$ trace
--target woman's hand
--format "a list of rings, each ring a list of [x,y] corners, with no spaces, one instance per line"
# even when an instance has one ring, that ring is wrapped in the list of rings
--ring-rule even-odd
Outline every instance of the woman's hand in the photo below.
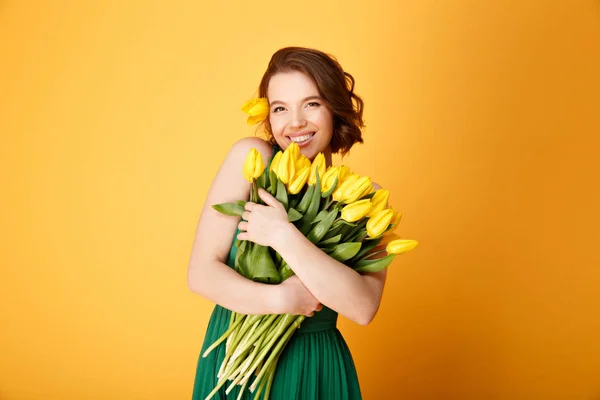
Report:
[[[277,309],[278,309],[280,314],[303,315],[311,317],[313,316],[315,311],[320,311],[323,307],[321,303],[311,294],[298,277],[294,275],[277,286],[279,290]]]
[[[261,245],[274,247],[274,238],[290,226],[286,210],[282,204],[265,190],[261,188],[258,193],[260,197],[267,205],[262,205],[252,202],[247,202],[245,206],[245,210],[242,215],[242,221],[237,225],[241,232],[238,236],[238,240],[248,240]]]

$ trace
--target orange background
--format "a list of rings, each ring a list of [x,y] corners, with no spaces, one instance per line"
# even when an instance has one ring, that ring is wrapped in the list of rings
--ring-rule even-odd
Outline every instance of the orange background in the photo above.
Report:
[[[0,399],[190,399],[197,357],[213,304],[187,290],[186,271],[196,222],[212,177],[233,141],[255,132],[238,108],[254,94],[272,52],[288,44],[315,47],[334,54],[357,79],[357,91],[366,100],[365,144],[355,148],[344,162],[392,191],[391,203],[404,214],[399,233],[422,244],[392,264],[379,316],[366,328],[342,318],[339,324],[353,353],[366,399],[598,399],[600,395],[600,264],[598,240],[600,97],[600,1],[493,1],[317,2],[144,2],[4,1],[0,5],[0,177],[2,184],[0,259]]]

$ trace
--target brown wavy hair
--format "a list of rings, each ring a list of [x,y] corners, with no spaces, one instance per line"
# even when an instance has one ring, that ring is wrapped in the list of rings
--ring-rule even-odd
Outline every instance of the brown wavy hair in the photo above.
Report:
[[[320,95],[333,115],[333,134],[330,144],[332,153],[341,153],[343,157],[355,143],[363,143],[361,130],[364,126],[363,115],[364,102],[354,91],[355,81],[351,74],[343,70],[336,58],[319,50],[301,47],[285,47],[274,53],[263,76],[259,86],[258,95],[266,98],[269,83],[272,76],[278,73],[296,71],[304,73],[314,81]],[[264,122],[264,127],[270,144],[276,144],[268,117]]]

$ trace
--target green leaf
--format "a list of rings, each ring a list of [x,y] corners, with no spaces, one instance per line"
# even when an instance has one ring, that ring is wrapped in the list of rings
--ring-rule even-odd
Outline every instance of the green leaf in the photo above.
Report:
[[[326,210],[321,210],[317,215],[313,221],[312,220],[311,224],[314,224],[318,222],[322,221],[325,216],[328,215],[329,212]]]
[[[339,244],[335,247],[333,252],[329,254],[331,257],[341,262],[345,261],[352,258],[357,254],[360,249],[362,244],[359,242],[350,242],[344,243]]]
[[[269,191],[272,196],[275,196],[277,189],[279,180],[275,172],[269,168],[269,170],[270,190]]]
[[[241,216],[244,211],[245,211],[244,207],[236,203],[220,203],[222,204],[217,204],[212,206],[213,210],[214,209],[220,213],[230,216]]]
[[[337,235],[332,237],[327,239],[328,240],[323,240],[320,242],[319,243],[320,246],[323,246],[328,247],[329,245],[333,245],[338,244],[342,236],[343,235],[339,234]]]
[[[312,185],[308,187],[308,188],[305,192],[302,198],[302,199],[296,208],[299,212],[304,213],[305,213],[311,201],[313,192],[316,186]]]
[[[285,281],[287,279],[295,274],[291,269],[287,263],[288,262],[283,261],[279,273],[281,277],[281,282]]]
[[[380,259],[370,260],[362,260],[357,262],[353,267],[356,272],[363,273],[369,273],[378,272],[388,267],[393,260],[396,254],[391,254],[387,256]]]
[[[279,180],[278,179],[278,184],[276,196],[275,196],[277,200],[279,200],[284,206],[287,212],[288,208],[288,197],[287,190],[284,184]]]
[[[336,177],[336,178],[333,185],[332,186],[328,191],[321,194],[322,198],[327,198],[332,195],[333,191],[336,189],[339,177]]]
[[[269,187],[269,172],[265,167],[265,169],[263,172],[256,180],[258,187],[261,188],[265,189],[268,185]]]
[[[344,225],[352,227],[356,227],[357,225],[357,224],[346,221],[342,219],[341,219],[336,222],[338,222],[343,225]]]
[[[268,284],[276,284],[281,282],[281,279],[274,262],[269,251],[269,247],[256,244],[254,244],[250,249],[250,255],[248,258],[248,265],[246,266],[247,278],[248,278],[256,282],[260,282]]]
[[[298,220],[304,216],[294,208],[289,208],[288,213],[288,221],[290,222],[294,222]]]
[[[236,256],[234,262],[234,270],[245,277],[248,277],[247,271],[245,269],[247,265],[247,261],[248,253],[245,251],[249,243],[248,241],[243,241],[237,240],[237,244],[238,250],[237,248]]]
[[[318,223],[310,232],[306,237],[313,243],[318,243],[325,235],[330,229],[335,219],[337,212],[335,211],[330,211],[323,219],[323,220]]]
[[[298,204],[299,200],[298,196],[294,195],[291,195],[288,197],[289,201],[289,207],[292,208],[296,208]]]
[[[314,190],[312,196],[311,202],[306,213],[305,214],[303,219],[303,223],[300,230],[305,235],[307,235],[310,229],[312,222],[315,218],[319,209],[321,197],[320,196],[320,180],[318,172],[316,175],[316,182]]]
[[[361,249],[358,254],[354,257],[354,260],[358,260],[378,245],[382,241],[382,237],[378,239],[374,240],[363,243]]]
[[[361,242],[367,237],[367,233],[366,229],[363,228],[354,233],[354,235],[347,241],[352,242]]]
[[[341,238],[337,241],[339,242],[341,240],[342,234],[340,233],[341,231],[341,226],[339,226],[335,227],[335,223],[332,227],[323,238],[323,240],[328,240],[338,236]]]

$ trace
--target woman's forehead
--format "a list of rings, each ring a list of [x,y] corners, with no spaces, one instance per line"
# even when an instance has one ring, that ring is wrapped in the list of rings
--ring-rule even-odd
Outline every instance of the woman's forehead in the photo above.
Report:
[[[273,75],[270,80],[267,92],[267,96],[270,101],[289,101],[302,100],[311,96],[318,96],[319,94],[317,87],[311,78],[302,72],[296,71],[289,72],[284,72]]]

